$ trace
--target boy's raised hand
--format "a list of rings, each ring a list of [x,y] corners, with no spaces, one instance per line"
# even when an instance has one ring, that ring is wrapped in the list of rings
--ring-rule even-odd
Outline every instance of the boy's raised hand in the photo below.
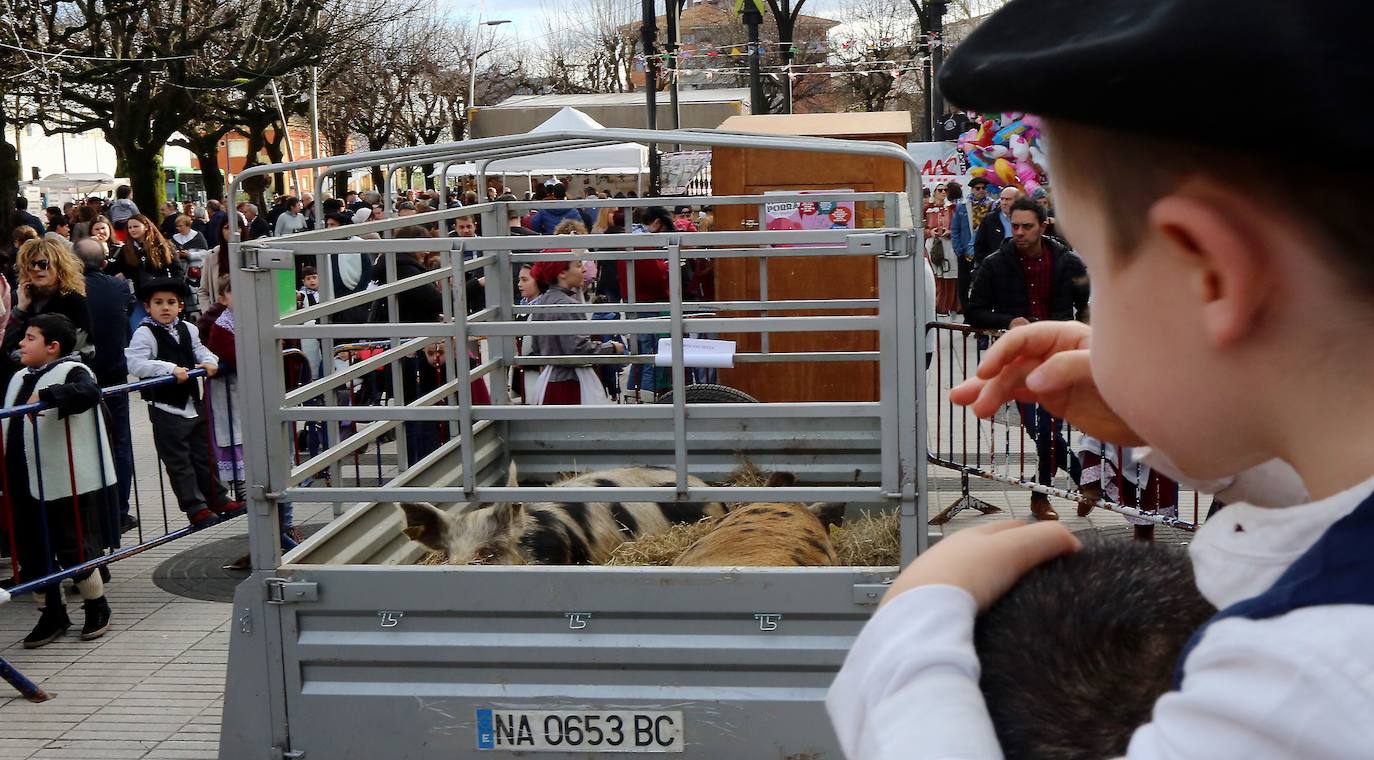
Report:
[[[907,590],[930,585],[948,585],[964,589],[974,598],[980,611],[984,611],[1011,588],[1026,572],[1053,558],[1078,551],[1083,544],[1059,522],[1041,522],[1029,525],[1017,520],[1005,520],[964,529],[946,537],[912,563],[893,583],[880,604],[885,604]]]
[[[1067,321],[1043,321],[1012,329],[996,341],[985,355],[974,377],[951,389],[948,397],[954,403],[970,407],[976,415],[987,418],[1006,402],[1038,403],[1054,415],[1095,438],[1125,446],[1140,446],[1146,443],[1103,400],[1092,377],[1088,350],[1092,329],[1083,323]]]

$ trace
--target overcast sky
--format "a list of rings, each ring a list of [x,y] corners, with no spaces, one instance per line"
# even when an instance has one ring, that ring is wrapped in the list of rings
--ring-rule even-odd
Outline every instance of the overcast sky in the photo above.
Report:
[[[511,39],[512,35],[523,42],[535,42],[547,34],[547,26],[544,19],[546,8],[555,7],[549,0],[442,0],[449,9],[449,14],[453,17],[475,19],[479,14],[486,19],[507,19],[513,23],[498,28],[504,39]],[[834,18],[844,0],[807,0],[804,11],[809,15],[817,15]],[[575,1],[563,0],[557,4],[563,8],[560,12],[562,26],[577,25],[580,21],[576,9],[581,4]],[[637,9],[641,5],[633,0],[625,0],[627,8]],[[666,0],[656,0],[656,5],[661,13]]]

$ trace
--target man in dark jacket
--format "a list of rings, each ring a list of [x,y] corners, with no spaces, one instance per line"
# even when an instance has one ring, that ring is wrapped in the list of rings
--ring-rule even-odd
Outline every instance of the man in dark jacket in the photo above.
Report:
[[[91,343],[94,349],[94,358],[90,364],[98,384],[103,387],[127,383],[128,375],[125,353],[129,341],[128,316],[136,300],[127,283],[103,273],[104,253],[99,243],[90,237],[75,243],[74,251],[83,263],[87,303],[91,319]],[[129,500],[133,475],[133,455],[127,394],[118,394],[106,399],[114,465],[118,484],[118,501],[121,518],[121,533],[138,526],[137,519],[130,514]]]
[[[207,244],[211,250],[218,248],[220,243],[220,232],[226,220],[227,213],[219,201],[212,199],[206,202],[209,219],[205,224],[204,235]]]
[[[38,218],[27,211],[28,205],[28,200],[23,194],[16,197],[13,214],[14,220],[13,227],[26,225],[31,227],[37,232],[40,237],[44,235],[46,231],[44,224]]]
[[[987,329],[1005,329],[1045,320],[1087,320],[1089,292],[1087,272],[1080,258],[1057,241],[1043,236],[1046,219],[1044,209],[1031,201],[1020,199],[1011,204],[1009,217],[1013,236],[981,263],[976,272],[966,313],[969,326]],[[1061,432],[1062,423],[1036,404],[1018,404],[1023,424],[1036,444],[1040,484],[1051,485],[1055,471],[1062,466],[1077,483],[1079,466]],[[1041,520],[1059,519],[1045,494],[1034,493],[1031,498],[1032,515]],[[985,229],[993,219],[984,220]]]
[[[575,208],[555,208],[553,209],[542,209],[536,212],[531,223],[530,227],[541,234],[552,235],[559,224],[566,220],[573,220],[585,224],[581,211]],[[555,183],[550,190],[552,200],[563,201],[567,200],[566,193],[566,187],[561,183]]]
[[[1005,242],[1011,238],[1010,219],[1012,204],[1024,196],[1016,187],[1006,187],[999,194],[998,205],[983,216],[974,238],[974,264],[975,268],[989,256],[1001,248]]]

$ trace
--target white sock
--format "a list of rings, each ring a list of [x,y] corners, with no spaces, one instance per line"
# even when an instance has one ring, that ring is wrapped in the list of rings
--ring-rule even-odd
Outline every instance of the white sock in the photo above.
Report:
[[[83,580],[76,582],[76,587],[83,599],[88,601],[98,599],[104,596],[103,580],[98,569],[89,576]]]

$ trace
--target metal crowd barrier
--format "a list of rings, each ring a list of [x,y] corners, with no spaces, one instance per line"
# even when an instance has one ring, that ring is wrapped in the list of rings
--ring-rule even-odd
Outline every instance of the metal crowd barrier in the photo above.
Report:
[[[1178,484],[1153,474],[1140,462],[1128,459],[1126,451],[1094,441],[1039,406],[1008,402],[990,419],[981,419],[948,399],[948,390],[975,375],[983,354],[1005,331],[981,330],[961,324],[933,322],[926,326],[934,335],[934,353],[928,374],[935,406],[929,413],[927,458],[930,463],[959,473],[961,494],[952,504],[930,518],[929,524],[940,526],[968,508],[990,515],[1002,509],[973,495],[969,478],[975,477],[1113,512],[1150,523],[1193,531],[1198,523],[1199,495],[1192,493],[1193,513],[1191,522],[1148,506],[1171,503],[1181,509],[1183,494]],[[1084,484],[1096,485],[1097,496],[1083,493]],[[1089,478],[1070,474],[1076,469],[1091,470]],[[1084,458],[1096,464],[1082,469]]]
[[[230,509],[201,525],[176,527],[168,509],[168,489],[162,462],[154,455],[150,462],[158,473],[159,491],[156,499],[138,488],[139,459],[131,450],[128,483],[106,483],[104,468],[95,464],[102,477],[99,492],[106,494],[99,512],[100,537],[106,548],[100,555],[87,557],[85,540],[77,540],[78,563],[68,567],[55,567],[53,552],[46,548],[52,545],[50,509],[70,508],[77,537],[85,536],[80,499],[67,497],[49,502],[44,495],[41,462],[43,454],[39,437],[35,434],[33,455],[39,478],[37,489],[47,564],[41,577],[22,580],[14,508],[5,459],[6,436],[0,436],[0,528],[5,536],[0,544],[7,550],[11,575],[8,588],[0,588],[0,605],[26,593],[40,592],[53,584],[101,568],[243,515],[244,508]],[[232,431],[229,439],[232,455],[229,478],[224,478],[215,455],[214,385],[229,380],[225,374],[209,379],[204,369],[194,369],[187,374],[197,382],[204,378],[202,400],[207,432],[211,470],[222,480],[231,501],[242,502],[246,495],[242,490],[244,468]],[[102,388],[99,409],[105,423],[106,436],[97,425],[95,445],[98,461],[117,444],[109,434],[115,423],[105,400],[176,383],[175,377],[167,376]],[[0,675],[30,701],[41,702],[52,697],[0,657]],[[53,406],[42,401],[0,409],[0,419],[22,419],[37,430],[37,418]],[[109,489],[129,489],[129,514],[138,518],[135,543],[123,546],[121,494]],[[76,459],[69,418],[64,420],[67,476],[72,492],[77,493],[76,472],[80,464]],[[233,393],[224,392],[225,416],[234,428]],[[161,512],[161,533],[155,536],[149,527]],[[284,358],[300,351],[286,351]],[[295,543],[284,535],[283,542]]]

